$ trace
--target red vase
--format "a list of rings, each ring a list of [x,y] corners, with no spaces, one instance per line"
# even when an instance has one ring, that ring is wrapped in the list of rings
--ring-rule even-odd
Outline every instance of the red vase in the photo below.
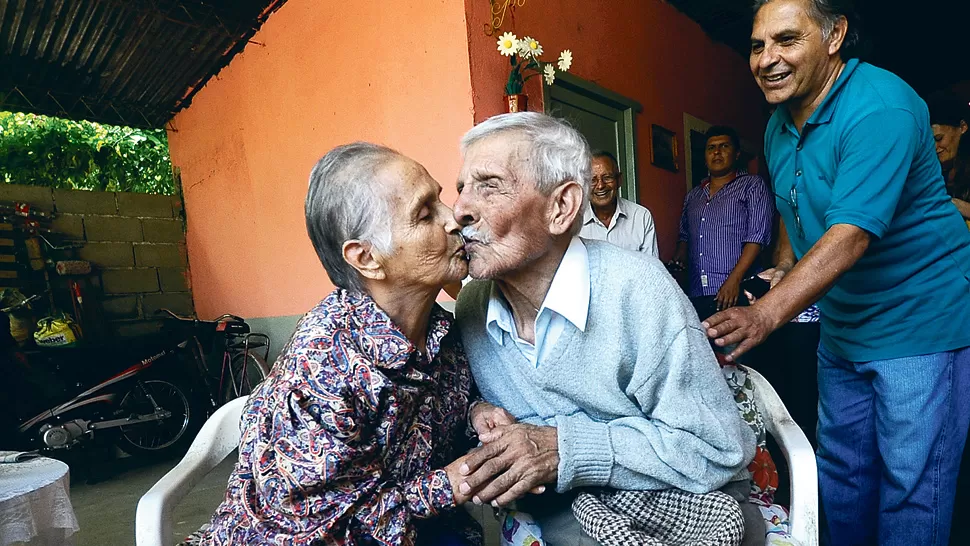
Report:
[[[512,95],[506,95],[507,103],[507,111],[510,113],[523,112],[528,111],[528,96],[524,94],[514,94]]]

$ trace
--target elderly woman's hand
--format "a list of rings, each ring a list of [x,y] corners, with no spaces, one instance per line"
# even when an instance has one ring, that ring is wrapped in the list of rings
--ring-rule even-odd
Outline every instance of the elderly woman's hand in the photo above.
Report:
[[[516,420],[509,412],[502,408],[498,407],[486,402],[480,402],[472,406],[471,411],[471,423],[479,437],[479,440],[483,443],[487,443],[494,440],[500,435],[496,430],[500,427],[515,424]]]

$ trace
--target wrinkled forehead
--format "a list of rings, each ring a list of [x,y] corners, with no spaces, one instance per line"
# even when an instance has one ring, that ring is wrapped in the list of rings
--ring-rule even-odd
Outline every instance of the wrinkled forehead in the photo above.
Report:
[[[518,179],[529,169],[529,164],[532,160],[529,151],[529,143],[525,136],[515,131],[508,131],[491,135],[471,143],[464,148],[461,168],[460,179],[474,178],[485,175],[510,177]]]
[[[724,144],[728,144],[733,146],[733,142],[730,136],[726,135],[718,135],[707,138],[707,146],[716,146]]]
[[[787,33],[805,33],[819,26],[811,17],[808,2],[812,0],[772,0],[761,7],[755,16],[752,29],[752,40],[763,40]]]

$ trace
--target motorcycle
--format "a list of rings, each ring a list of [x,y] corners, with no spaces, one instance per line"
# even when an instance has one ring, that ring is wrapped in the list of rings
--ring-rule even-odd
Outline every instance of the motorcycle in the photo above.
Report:
[[[17,346],[6,324],[8,314],[25,308],[39,297],[34,296],[0,310],[0,359],[9,362],[0,368],[5,378],[0,388],[11,400],[2,406],[14,409],[16,441],[0,435],[0,442],[10,448],[50,452],[75,448],[99,438],[112,441],[126,453],[141,456],[164,456],[185,450],[207,417],[207,409],[199,391],[192,344],[198,344],[194,337],[173,338],[156,335],[112,345],[25,349]]]

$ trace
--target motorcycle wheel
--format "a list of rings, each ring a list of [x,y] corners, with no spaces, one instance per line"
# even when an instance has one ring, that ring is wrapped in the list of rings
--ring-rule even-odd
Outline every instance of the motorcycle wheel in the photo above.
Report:
[[[141,415],[154,413],[154,408],[146,393],[150,394],[157,405],[172,413],[170,417],[162,420],[134,424],[120,427],[119,447],[130,455],[163,457],[185,451],[206,418],[204,412],[193,403],[188,390],[172,382],[159,379],[141,381],[144,390],[136,383],[123,397],[120,406],[125,415]]]
[[[222,404],[226,403],[241,396],[248,396],[265,378],[268,372],[268,368],[264,360],[253,353],[249,354],[244,366],[243,360],[246,355],[242,353],[235,355],[230,362],[229,373],[223,380],[222,393]]]

